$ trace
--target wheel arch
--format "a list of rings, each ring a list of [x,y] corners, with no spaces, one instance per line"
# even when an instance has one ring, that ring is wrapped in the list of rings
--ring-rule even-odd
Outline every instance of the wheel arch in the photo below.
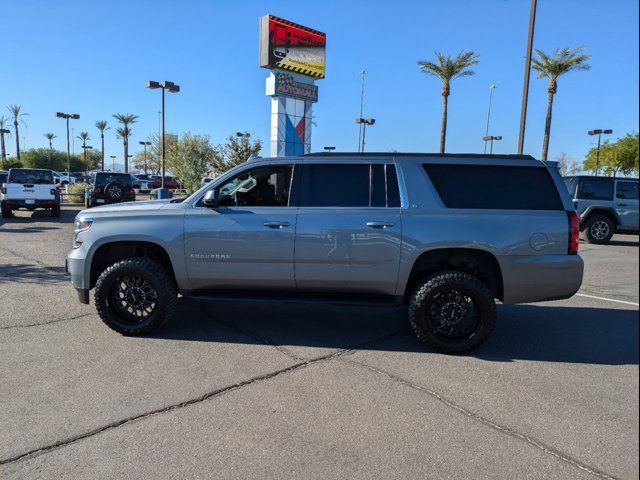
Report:
[[[408,303],[409,298],[420,281],[432,273],[443,270],[458,270],[475,276],[489,287],[495,298],[502,300],[504,295],[502,272],[497,258],[491,253],[485,250],[469,248],[440,248],[426,251],[419,255],[414,262],[403,295],[404,303]]]
[[[581,219],[580,227],[583,231],[589,219],[594,215],[603,215],[610,218],[616,228],[620,226],[621,223],[617,213],[614,208],[600,207],[593,207],[586,210]]]
[[[99,276],[106,268],[116,262],[126,258],[137,257],[143,257],[152,259],[158,261],[166,269],[173,281],[177,284],[174,267],[170,257],[166,249],[161,245],[157,243],[149,241],[116,240],[104,243],[97,248],[92,255],[89,275],[90,281],[90,288],[94,287]]]

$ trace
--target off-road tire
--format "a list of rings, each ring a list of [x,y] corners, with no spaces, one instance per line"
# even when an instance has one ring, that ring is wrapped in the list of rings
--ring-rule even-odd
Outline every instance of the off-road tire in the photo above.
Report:
[[[615,231],[615,224],[607,215],[593,214],[587,220],[583,232],[583,237],[588,243],[595,244],[605,244],[610,241]],[[598,226],[602,226],[605,225],[608,230],[605,236],[598,235],[595,230],[596,230]],[[602,233],[602,228],[598,230]]]
[[[51,216],[55,218],[60,217],[61,215],[61,208],[60,204],[55,204],[51,209]]]
[[[111,182],[104,187],[103,192],[104,196],[110,200],[110,201],[115,202],[120,201],[122,198],[124,187],[120,183],[116,182]]]
[[[468,352],[482,343],[492,333],[496,320],[496,307],[494,297],[489,288],[477,278],[472,275],[458,271],[442,271],[431,275],[420,282],[411,297],[409,304],[409,319],[411,327],[419,340],[440,352],[450,354],[458,354]],[[426,310],[429,303],[436,294],[450,288],[461,291],[472,298],[477,308],[476,324],[468,335],[452,340],[444,338],[434,332],[429,320]]]
[[[1,214],[2,218],[10,218],[12,215],[12,211],[11,207],[3,205],[1,207]]]
[[[158,330],[172,317],[177,303],[177,288],[172,278],[163,266],[155,260],[143,257],[132,257],[115,263],[102,272],[97,281],[94,294],[94,299],[97,311],[100,317],[107,326],[113,330],[126,336],[136,336],[148,334]],[[119,316],[116,307],[110,304],[109,295],[110,289],[118,279],[127,275],[135,275],[145,278],[157,293],[157,301],[152,312],[145,321],[137,323],[130,323],[124,320]]]

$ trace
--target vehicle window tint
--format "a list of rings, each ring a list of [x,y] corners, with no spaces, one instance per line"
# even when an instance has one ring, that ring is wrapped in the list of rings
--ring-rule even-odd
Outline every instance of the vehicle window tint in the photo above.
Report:
[[[117,183],[124,186],[132,186],[132,182],[131,175],[127,174],[113,173],[97,173],[94,181],[94,185],[99,187],[103,187],[110,183]]]
[[[616,197],[620,199],[633,199],[638,200],[638,182],[630,182],[619,181],[617,184],[617,188]]]
[[[386,207],[386,193],[385,165],[381,164],[374,164],[370,166],[371,170],[371,190],[370,195],[371,197],[369,205],[373,207]]]
[[[566,177],[568,178],[564,178],[564,181],[566,186],[569,193],[572,198],[575,196],[576,191],[577,181],[575,177]]]
[[[563,204],[552,177],[546,168],[536,167],[522,167],[483,165],[440,164],[425,164],[424,167],[446,207],[452,208],[525,210],[563,210]]]
[[[583,199],[606,200],[613,200],[613,180],[606,178],[601,178],[595,177],[591,178],[581,177],[579,183],[578,198]]]
[[[258,167],[245,171],[225,182],[217,188],[220,206],[287,206],[289,202],[293,165],[275,165]]]
[[[9,183],[34,184],[53,184],[53,173],[51,170],[29,169],[10,169],[8,177]]]
[[[388,164],[390,165],[386,165],[387,194],[387,207],[400,207],[400,199],[398,182],[395,165]]]
[[[0,173],[0,185],[7,182],[8,173]]]
[[[370,166],[366,164],[311,164],[304,166],[300,187],[300,206],[333,206],[356,207],[368,207],[370,202]]]

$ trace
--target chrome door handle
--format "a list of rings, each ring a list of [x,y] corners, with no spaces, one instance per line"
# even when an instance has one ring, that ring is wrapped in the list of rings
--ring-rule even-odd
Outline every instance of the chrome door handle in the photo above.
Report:
[[[274,229],[278,228],[282,228],[290,226],[290,222],[264,222],[264,226]]]
[[[366,223],[366,226],[370,228],[382,229],[390,227],[393,227],[394,225],[393,223],[385,222],[379,222],[371,221]]]

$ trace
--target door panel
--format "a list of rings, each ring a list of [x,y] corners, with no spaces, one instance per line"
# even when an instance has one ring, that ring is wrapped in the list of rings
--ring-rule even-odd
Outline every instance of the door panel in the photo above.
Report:
[[[639,214],[638,209],[639,205],[638,198],[638,182],[620,181],[616,181],[616,188],[615,207],[620,220],[622,229],[638,230],[639,226]]]
[[[193,289],[291,289],[295,288],[294,275],[294,236],[296,220],[296,207],[223,207],[214,209],[203,207],[189,210],[185,217],[185,254],[189,278]]]
[[[295,263],[296,283],[299,289],[343,293],[364,293],[393,295],[395,293],[400,257],[401,237],[400,208],[346,208],[300,207],[296,230]]]

